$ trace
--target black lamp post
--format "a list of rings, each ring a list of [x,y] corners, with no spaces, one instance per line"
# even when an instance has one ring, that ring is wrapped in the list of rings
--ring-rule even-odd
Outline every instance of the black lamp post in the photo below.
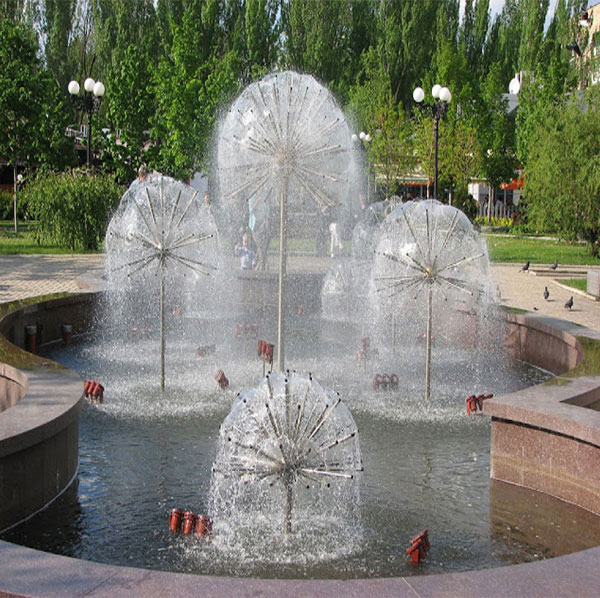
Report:
[[[431,107],[434,120],[434,141],[435,145],[434,162],[434,198],[438,200],[438,152],[439,130],[439,120],[446,116],[448,105],[452,98],[450,90],[446,87],[437,84],[433,86],[431,93],[435,103]],[[424,101],[425,93],[421,87],[417,87],[413,92],[413,99],[420,104]]]
[[[82,96],[79,95],[80,86],[75,80],[71,81],[68,86],[68,90],[75,108],[88,114],[87,141],[87,166],[90,167],[91,161],[91,145],[92,117],[99,109],[102,98],[105,92],[104,84],[100,81],[95,81],[91,78],[86,78],[84,82],[84,92]]]

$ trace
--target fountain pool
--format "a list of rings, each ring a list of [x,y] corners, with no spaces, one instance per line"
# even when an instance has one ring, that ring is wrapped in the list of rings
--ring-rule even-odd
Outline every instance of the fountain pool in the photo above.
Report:
[[[168,516],[171,506],[206,514],[209,507],[210,473],[214,462],[219,428],[238,392],[261,378],[258,362],[241,363],[234,354],[224,366],[233,384],[228,391],[217,390],[210,374],[214,367],[194,359],[194,345],[183,340],[167,357],[170,391],[164,396],[156,387],[154,363],[143,343],[134,354],[123,342],[102,341],[53,350],[49,355],[89,377],[105,381],[110,369],[103,406],[86,405],[81,418],[81,462],[78,484],[48,509],[4,535],[3,539],[85,559],[155,569],[224,575],[271,577],[353,577],[392,576],[467,570],[546,558],[596,545],[600,540],[600,528],[597,516],[540,494],[489,480],[489,423],[487,418],[466,417],[463,396],[454,396],[434,378],[435,405],[427,408],[419,397],[373,392],[355,368],[350,355],[328,366],[320,380],[341,392],[359,428],[365,469],[361,487],[360,519],[342,538],[317,532],[320,522],[311,520],[310,533],[270,534],[268,521],[255,521],[264,534],[250,534],[246,542],[231,545],[216,532],[208,541],[169,533]],[[477,381],[488,390],[502,393],[545,378],[545,373],[517,364],[516,370],[503,368]],[[419,568],[409,564],[405,551],[412,536],[427,527],[432,545],[427,559]],[[180,367],[195,373],[183,382],[177,382]],[[310,359],[291,355],[300,366],[314,366]]]

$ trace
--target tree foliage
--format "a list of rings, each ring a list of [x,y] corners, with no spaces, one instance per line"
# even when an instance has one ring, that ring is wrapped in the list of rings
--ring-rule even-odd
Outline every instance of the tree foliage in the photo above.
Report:
[[[32,32],[27,26],[7,20],[0,20],[0,155],[4,156],[11,166],[22,168],[33,168],[43,164],[51,164],[58,167],[64,166],[74,154],[65,150],[66,144],[64,133],[66,122],[66,112],[60,91],[43,65],[37,54],[37,44]]]
[[[553,105],[532,135],[525,181],[525,191],[528,201],[528,222],[542,231],[556,231],[569,240],[583,239],[588,242],[593,254],[598,256],[600,245],[600,90],[591,87],[584,96],[572,96]]]
[[[122,182],[132,177],[140,161],[181,179],[210,164],[213,137],[220,114],[241,87],[273,70],[294,69],[316,76],[348,108],[353,128],[369,132],[373,140],[368,153],[371,170],[378,168],[390,185],[414,168],[413,152],[433,179],[433,136],[431,119],[418,116],[411,92],[419,84],[428,92],[435,82],[448,86],[453,94],[447,117],[440,123],[439,184],[464,196],[471,176],[486,177],[494,187],[513,177],[517,163],[528,171],[539,133],[563,96],[586,85],[588,74],[585,60],[574,60],[565,45],[577,39],[583,52],[592,42],[576,17],[588,4],[582,0],[506,0],[499,14],[492,13],[490,0],[158,0],[3,0],[0,97],[0,152],[13,162],[66,168],[74,157],[72,141],[64,137],[65,126],[84,119],[72,109],[66,90],[68,79],[98,78],[106,84],[106,96],[95,119],[93,147],[102,150],[102,163]],[[510,80],[519,71],[523,77],[517,119],[507,118],[503,96]],[[547,27],[549,5],[557,4]]]

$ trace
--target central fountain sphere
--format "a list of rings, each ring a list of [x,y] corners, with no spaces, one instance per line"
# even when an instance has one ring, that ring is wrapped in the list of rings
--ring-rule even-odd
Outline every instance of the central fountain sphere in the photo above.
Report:
[[[289,199],[291,204],[298,207],[305,204],[322,209],[332,208],[347,198],[354,152],[349,128],[342,110],[331,93],[311,76],[288,71],[269,75],[247,87],[231,106],[221,126],[218,143],[218,162],[220,191],[226,202],[244,203],[257,193],[270,197],[277,202],[285,184],[289,184]]]
[[[292,222],[296,214],[314,214],[317,221],[321,215],[347,206],[356,173],[355,158],[349,128],[342,110],[331,93],[311,76],[286,71],[268,75],[261,80],[248,86],[233,103],[221,124],[218,139],[217,158],[220,192],[225,207],[231,215],[231,220],[243,228],[249,225],[240,220],[240,214],[250,214],[250,226],[260,254],[262,236],[273,237],[280,221],[270,214],[270,208],[279,212],[281,201],[285,204],[286,218]]]

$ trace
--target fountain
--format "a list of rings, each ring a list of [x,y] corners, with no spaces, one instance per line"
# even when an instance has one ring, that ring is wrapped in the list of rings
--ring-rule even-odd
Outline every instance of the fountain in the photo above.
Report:
[[[398,207],[380,227],[356,228],[352,258],[336,260],[323,288],[333,296],[326,326],[318,314],[299,314],[288,327],[288,357],[298,372],[318,372],[317,376],[283,372],[287,226],[301,211],[344,209],[353,171],[350,133],[331,95],[309,76],[281,72],[249,87],[232,106],[219,133],[218,163],[222,209],[231,215],[253,216],[258,245],[274,233],[270,215],[279,211],[278,371],[263,379],[260,362],[233,333],[239,330],[261,330],[270,324],[257,317],[262,305],[255,305],[256,325],[236,321],[241,310],[236,277],[217,248],[214,223],[188,187],[156,174],[126,195],[107,232],[109,282],[119,288],[109,293],[130,327],[96,339],[93,344],[54,348],[50,355],[105,385],[105,403],[85,406],[81,420],[81,466],[78,490],[16,529],[21,540],[88,559],[136,566],[217,575],[299,578],[339,578],[414,575],[405,551],[415,534],[428,528],[432,551],[418,572],[458,571],[541,558],[561,552],[560,546],[523,542],[523,517],[537,501],[514,487],[500,493],[489,480],[489,422],[464,414],[464,397],[477,391],[508,392],[548,377],[546,373],[511,362],[500,349],[500,330],[482,352],[470,346],[485,337],[486,303],[491,294],[485,245],[457,211],[430,200]],[[167,516],[173,505],[210,516],[214,521],[212,537],[183,537],[168,531]],[[422,358],[414,349],[425,335],[427,373],[434,362],[434,390],[428,403],[414,400],[411,378],[422,377]],[[151,342],[141,338],[144,326],[152,327],[160,323],[161,384],[164,388],[165,361],[170,384],[156,401],[147,392],[155,376],[154,329]],[[579,521],[578,547],[595,543],[591,515],[567,507],[565,519]],[[402,360],[404,369],[395,388],[373,389],[370,376],[393,372]],[[528,536],[560,537],[561,521],[537,523],[557,528]],[[371,358],[357,369],[354,357],[358,345]],[[448,332],[448,328],[477,332],[458,342]],[[217,368],[229,378],[229,387],[214,385]],[[495,494],[501,494],[503,509],[492,509]],[[438,361],[437,349],[447,342],[448,353]],[[166,339],[176,338],[165,357]],[[411,324],[422,311],[426,320]]]
[[[479,315],[483,307],[490,304],[492,284],[489,275],[489,262],[486,245],[463,212],[434,200],[408,202],[396,208],[385,220],[375,255],[373,278],[375,298],[380,314],[391,315],[392,323],[392,344],[395,346],[397,322],[414,318],[414,305],[426,305],[425,320],[425,399],[429,401],[430,393],[432,334],[435,308],[438,327],[446,326],[453,317],[460,313]]]
[[[266,269],[266,248],[273,233],[270,212],[279,210],[279,270],[277,348],[277,371],[283,371],[285,350],[284,325],[286,266],[286,231],[295,211],[309,211],[314,205],[323,214],[333,210],[348,197],[353,167],[353,152],[350,132],[343,113],[331,93],[311,76],[287,71],[270,75],[246,88],[230,108],[219,133],[218,150],[218,165],[221,195],[232,211],[250,211],[250,221],[259,251],[259,268]]]
[[[198,274],[205,276],[217,269],[216,236],[216,226],[211,214],[197,198],[198,193],[190,187],[165,176],[149,175],[143,183],[136,183],[125,193],[117,210],[109,224],[106,236],[107,270],[110,289],[124,291],[130,300],[133,293],[132,284],[137,289],[150,290],[155,286],[154,281],[158,279],[160,345],[160,388],[164,391],[165,377],[165,316],[167,287],[172,298],[180,298],[184,293],[182,283],[191,272],[193,282],[197,281]]]
[[[309,375],[275,373],[265,378],[258,387],[238,396],[221,427],[212,483],[212,513],[216,522],[221,522],[241,536],[240,530],[251,528],[253,534],[273,534],[273,528],[291,533],[293,523],[305,533],[313,528],[315,521],[327,520],[329,530],[335,526],[342,530],[356,529],[360,520],[359,479],[362,464],[356,424],[341,398],[324,389]],[[283,526],[276,524],[279,512],[282,512]]]

